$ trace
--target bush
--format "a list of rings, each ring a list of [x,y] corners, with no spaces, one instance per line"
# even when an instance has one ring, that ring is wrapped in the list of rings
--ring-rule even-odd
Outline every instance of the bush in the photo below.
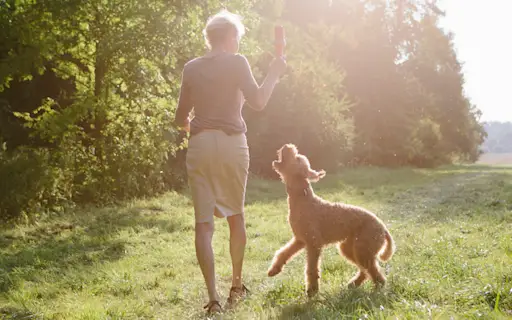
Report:
[[[147,115],[141,110],[134,110],[122,101],[113,101],[109,106],[101,106],[107,110],[105,125],[98,136],[78,125],[83,119],[86,112],[78,111],[99,107],[76,104],[72,109],[59,110],[48,102],[31,114],[18,114],[30,129],[33,136],[52,145],[52,148],[34,147],[20,147],[11,151],[3,150],[0,158],[1,200],[1,216],[5,221],[21,218],[34,218],[37,212],[50,212],[60,210],[65,203],[88,203],[103,204],[134,197],[141,197],[154,195],[171,188],[178,189],[184,182],[184,171],[175,157],[180,148],[175,140],[176,133],[170,124],[171,119],[165,107],[155,108],[151,115]]]
[[[61,159],[57,159],[49,150],[24,148],[10,152],[6,152],[5,147],[0,152],[0,221],[11,221],[20,219],[31,220],[42,214],[61,210],[70,203],[71,197],[73,192],[72,173],[60,167]]]
[[[411,148],[410,162],[416,166],[421,167],[433,167],[450,162],[451,160],[449,153],[444,152],[444,146],[439,124],[436,123],[428,119],[421,119],[413,134],[413,138],[411,144],[410,142]]]

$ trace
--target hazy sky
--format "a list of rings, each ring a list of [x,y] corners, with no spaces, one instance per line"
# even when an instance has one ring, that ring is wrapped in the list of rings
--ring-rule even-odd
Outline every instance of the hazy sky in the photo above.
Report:
[[[465,88],[466,93],[482,112],[484,121],[491,120],[512,121],[512,14],[512,0],[439,0],[439,5],[447,13],[441,24],[444,28],[453,32],[455,37],[455,44],[459,58],[464,64],[464,71],[466,83]]]

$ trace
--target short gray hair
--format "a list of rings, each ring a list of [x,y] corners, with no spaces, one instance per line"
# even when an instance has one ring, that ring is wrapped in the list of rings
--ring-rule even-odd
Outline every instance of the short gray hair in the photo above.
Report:
[[[211,49],[212,45],[214,45],[221,41],[226,37],[228,33],[234,31],[239,41],[245,33],[245,28],[242,22],[242,17],[236,14],[232,13],[225,9],[209,18],[203,31],[203,33],[207,46]]]

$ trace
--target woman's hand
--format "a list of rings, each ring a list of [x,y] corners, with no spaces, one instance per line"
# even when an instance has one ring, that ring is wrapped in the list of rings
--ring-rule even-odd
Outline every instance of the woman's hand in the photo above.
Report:
[[[181,123],[179,123],[175,122],[176,127],[177,125],[177,130],[181,133],[186,133],[190,132],[190,118],[188,117]]]
[[[184,131],[188,133],[189,131],[190,133],[190,119],[191,118],[187,117],[183,126]]]
[[[286,61],[284,57],[278,57],[274,58],[270,65],[269,72],[278,77],[279,77],[286,71],[287,65]]]

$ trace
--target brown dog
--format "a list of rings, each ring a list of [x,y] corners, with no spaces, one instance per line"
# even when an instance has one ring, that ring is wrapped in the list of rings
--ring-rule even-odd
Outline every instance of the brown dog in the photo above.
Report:
[[[303,155],[299,154],[296,147],[291,144],[286,144],[278,152],[279,161],[273,161],[273,168],[281,177],[286,186],[288,196],[289,214],[288,218],[294,237],[285,246],[278,250],[268,271],[268,276],[274,276],[281,272],[283,267],[296,253],[305,247],[307,254],[307,262],[305,271],[308,296],[313,296],[318,292],[319,288],[318,280],[320,275],[319,266],[322,247],[334,243],[338,243],[340,253],[359,268],[359,272],[349,283],[349,287],[358,287],[369,277],[374,282],[376,287],[383,286],[386,280],[380,269],[377,257],[382,261],[388,261],[393,254],[395,249],[393,240],[389,232],[381,220],[372,213],[362,208],[341,203],[330,203],[315,195],[310,182],[315,182],[325,176],[325,171],[318,172],[311,169],[308,159]]]

